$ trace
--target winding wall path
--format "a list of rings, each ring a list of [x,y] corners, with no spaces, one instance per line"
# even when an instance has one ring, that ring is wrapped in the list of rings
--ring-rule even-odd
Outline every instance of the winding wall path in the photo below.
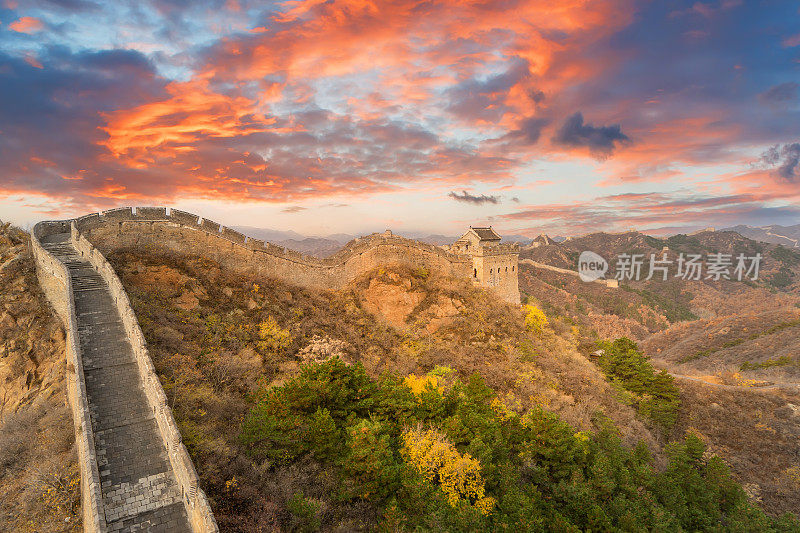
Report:
[[[49,300],[64,322],[67,339],[67,397],[73,413],[80,470],[84,530],[90,533],[145,532],[170,532],[217,533],[218,528],[192,463],[184,446],[149,356],[144,339],[121,282],[100,252],[79,232],[71,221],[37,223],[31,239],[40,283]]]
[[[74,220],[75,228],[103,253],[126,247],[144,247],[207,257],[236,272],[279,279],[303,287],[321,290],[338,289],[372,269],[389,266],[402,266],[414,269],[423,268],[440,275],[472,280],[475,285],[485,287],[512,304],[518,305],[520,301],[517,267],[519,249],[516,244],[503,244],[483,250],[480,256],[452,253],[436,246],[400,237],[388,231],[355,239],[334,255],[323,259],[306,255],[253,238],[192,213],[161,207],[126,207],[85,215]],[[484,270],[496,269],[497,275],[480,280],[478,275]],[[473,264],[477,259],[482,266]]]
[[[102,508],[108,532],[146,531],[157,532],[187,532],[191,530],[178,486],[165,449],[159,435],[156,421],[145,396],[134,355],[108,285],[90,263],[79,255],[71,243],[69,233],[49,235],[42,240],[42,246],[67,266],[71,279],[88,402],[101,486]]]

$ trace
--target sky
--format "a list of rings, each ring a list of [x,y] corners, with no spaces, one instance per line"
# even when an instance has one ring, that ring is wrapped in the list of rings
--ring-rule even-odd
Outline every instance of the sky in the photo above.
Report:
[[[418,0],[412,1],[326,0],[251,1],[247,0],[0,0],[0,219],[24,226],[43,219],[67,218],[117,206],[168,205],[228,224],[292,230],[308,235],[383,231],[458,234],[465,226],[491,224],[502,233],[575,235],[596,231],[800,223],[800,5],[795,1],[668,1]]]

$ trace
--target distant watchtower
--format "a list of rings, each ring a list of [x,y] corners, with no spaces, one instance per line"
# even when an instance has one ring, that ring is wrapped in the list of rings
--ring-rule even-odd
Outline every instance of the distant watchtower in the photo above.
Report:
[[[491,288],[500,294],[505,300],[517,304],[521,303],[518,282],[518,265],[519,247],[515,244],[501,244],[501,236],[496,233],[492,227],[471,227],[449,248],[452,253],[470,255],[473,263],[472,278],[474,285]]]

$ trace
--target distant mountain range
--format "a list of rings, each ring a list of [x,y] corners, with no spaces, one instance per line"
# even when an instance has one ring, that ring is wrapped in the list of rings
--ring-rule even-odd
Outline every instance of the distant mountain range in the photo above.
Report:
[[[234,229],[248,236],[259,239],[306,254],[323,258],[333,255],[348,242],[356,238],[356,235],[340,233],[323,236],[307,236],[294,231],[286,231],[246,226],[233,226]],[[457,240],[460,236],[448,236],[439,234],[403,233],[397,233],[402,236],[438,246],[450,244]],[[533,239],[520,235],[503,236],[503,242],[517,242],[524,245],[531,243]]]
[[[773,225],[761,227],[756,227],[743,225],[739,225],[723,229],[722,231],[734,231],[745,237],[758,241],[775,244],[780,244],[789,247],[800,248],[800,224],[796,225],[790,226]]]
[[[334,254],[346,243],[355,238],[355,236],[341,233],[328,235],[323,237],[310,237],[291,230],[286,231],[245,226],[234,226],[233,229],[253,238],[261,239],[267,242],[306,254],[323,258]]]
[[[356,235],[341,233],[322,236],[307,236],[294,231],[285,231],[236,225],[235,229],[247,235],[306,254],[324,258],[334,254],[348,242],[356,238]],[[800,224],[791,226],[774,225],[759,227],[739,225],[722,229],[719,231],[732,231],[753,240],[795,248],[800,248]],[[438,246],[450,244],[457,240],[459,236],[451,236],[439,234],[410,233],[398,233],[403,236]],[[503,242],[517,242],[523,245],[529,245],[536,240],[522,235],[504,235]],[[563,242],[565,238],[560,236],[550,238],[556,243]],[[670,228],[674,231],[664,233],[668,235],[677,232],[678,228]],[[679,233],[688,233],[685,228]]]

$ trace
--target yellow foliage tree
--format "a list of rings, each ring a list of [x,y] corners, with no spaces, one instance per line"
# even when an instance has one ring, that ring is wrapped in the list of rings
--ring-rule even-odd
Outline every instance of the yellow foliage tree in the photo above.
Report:
[[[264,354],[273,353],[277,353],[288,348],[292,341],[292,337],[289,331],[280,327],[273,317],[270,316],[264,321],[260,323],[258,332],[259,338],[257,345],[260,352]]]
[[[525,316],[525,325],[526,329],[539,335],[544,331],[544,329],[549,323],[546,316],[542,310],[532,305],[528,304],[524,306]]]
[[[428,482],[439,485],[446,496],[449,504],[455,507],[462,502],[472,506],[483,514],[488,515],[496,505],[496,499],[485,496],[485,486],[480,471],[480,463],[468,454],[460,454],[452,443],[448,442],[444,435],[433,429],[426,430],[419,427],[404,431],[402,454],[406,462],[414,467]]]
[[[404,384],[411,389],[411,390],[415,395],[419,396],[429,385],[434,388],[438,388],[439,382],[438,377],[434,375],[429,375],[419,376],[419,377],[412,373],[407,376],[404,380]]]

